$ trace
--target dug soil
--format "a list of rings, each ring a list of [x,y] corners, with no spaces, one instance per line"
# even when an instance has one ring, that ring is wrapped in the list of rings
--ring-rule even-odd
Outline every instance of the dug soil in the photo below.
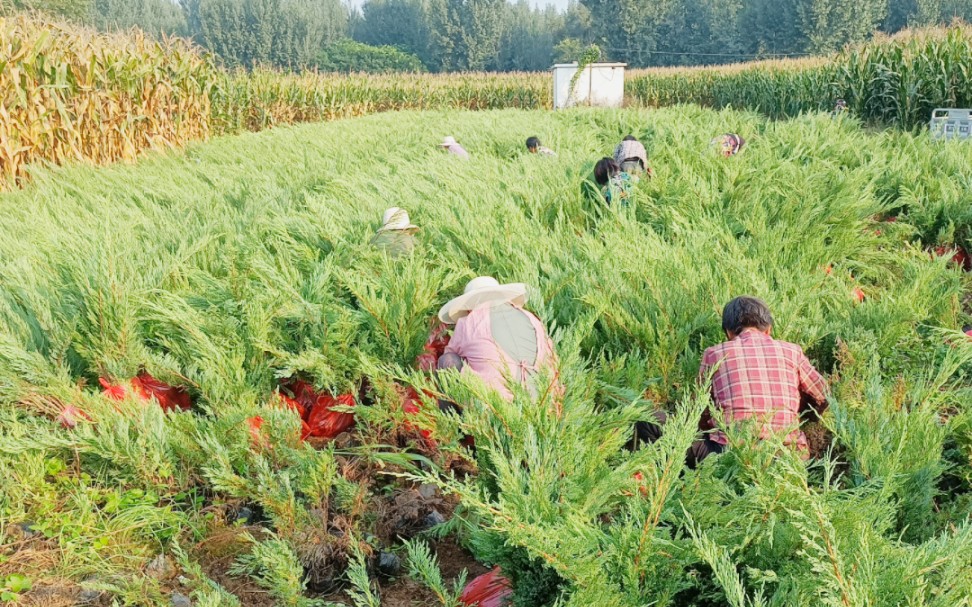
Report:
[[[472,555],[459,546],[451,539],[445,539],[430,545],[436,555],[442,576],[448,588],[452,588],[464,570],[467,572],[466,581],[470,580],[490,570],[477,562]],[[440,603],[437,597],[427,588],[407,578],[404,573],[397,578],[381,580],[379,587],[382,607],[426,607]],[[320,597],[327,601],[342,605],[352,606],[353,604],[345,592],[341,591]]]

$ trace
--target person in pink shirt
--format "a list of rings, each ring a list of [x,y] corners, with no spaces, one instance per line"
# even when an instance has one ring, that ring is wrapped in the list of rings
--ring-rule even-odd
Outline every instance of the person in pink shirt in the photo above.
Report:
[[[453,136],[448,136],[440,143],[440,147],[452,154],[464,159],[469,159],[469,154],[457,141]]]
[[[537,385],[538,375],[543,369],[555,369],[557,360],[553,345],[542,322],[534,315],[523,308],[527,298],[527,287],[522,284],[501,284],[493,277],[478,277],[468,283],[463,294],[447,303],[439,312],[440,321],[455,326],[454,333],[439,363],[439,368],[461,369],[461,373],[474,373],[506,399],[512,400],[511,382],[522,384],[536,399],[546,391]]]

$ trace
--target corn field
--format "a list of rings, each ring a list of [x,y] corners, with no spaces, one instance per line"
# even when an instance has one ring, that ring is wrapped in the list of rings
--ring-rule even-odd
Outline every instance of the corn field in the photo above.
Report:
[[[141,35],[107,36],[24,17],[0,18],[0,174],[0,183],[10,187],[24,176],[28,166],[35,163],[95,162],[102,163],[133,159],[146,150],[162,150],[208,137],[210,133],[210,90],[216,74],[211,65],[186,44],[175,41],[161,44]]]
[[[907,32],[847,50],[835,58],[760,62],[707,69],[675,70],[656,70],[634,77],[627,85],[627,94],[640,105],[659,107],[682,103],[694,103],[713,108],[731,107],[753,109],[775,118],[786,118],[809,112],[833,110],[838,99],[843,99],[854,116],[870,124],[915,130],[927,124],[934,108],[972,106],[972,88],[968,76],[972,63],[972,29],[963,25],[941,30],[922,30]]]

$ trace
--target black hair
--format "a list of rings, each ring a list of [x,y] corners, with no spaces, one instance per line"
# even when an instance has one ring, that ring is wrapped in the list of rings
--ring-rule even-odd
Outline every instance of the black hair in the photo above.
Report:
[[[526,141],[526,146],[528,150],[532,150],[540,147],[541,145],[539,138],[535,137],[529,137]]]
[[[725,305],[723,313],[722,327],[724,331],[739,334],[747,328],[754,328],[764,332],[773,326],[772,315],[767,305],[760,299],[748,296],[742,296],[734,299]]]
[[[462,359],[458,354],[452,353],[445,353],[439,357],[437,361],[437,370],[441,371],[453,369],[461,371],[464,365]]]
[[[972,331],[972,325],[965,325],[963,328],[963,332],[967,333],[971,331]]]
[[[619,164],[612,158],[604,157],[595,164],[594,174],[596,182],[602,186],[606,185],[612,177],[618,175],[621,171]]]
[[[628,135],[624,137],[622,141],[638,141],[637,138],[632,135]]]

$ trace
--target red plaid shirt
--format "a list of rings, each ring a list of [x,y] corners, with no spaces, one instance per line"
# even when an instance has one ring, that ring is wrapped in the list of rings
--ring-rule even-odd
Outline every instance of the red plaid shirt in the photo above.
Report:
[[[726,425],[741,420],[754,419],[761,424],[761,438],[788,431],[785,444],[796,444],[802,450],[807,450],[806,436],[799,430],[801,405],[804,397],[813,403],[818,411],[825,409],[828,387],[825,379],[817,372],[798,345],[775,340],[760,331],[748,329],[732,340],[710,348],[704,352],[699,376],[705,380],[713,368],[712,395],[715,404],[723,413]],[[728,442],[725,434],[717,429],[710,437],[713,441],[724,445]]]

